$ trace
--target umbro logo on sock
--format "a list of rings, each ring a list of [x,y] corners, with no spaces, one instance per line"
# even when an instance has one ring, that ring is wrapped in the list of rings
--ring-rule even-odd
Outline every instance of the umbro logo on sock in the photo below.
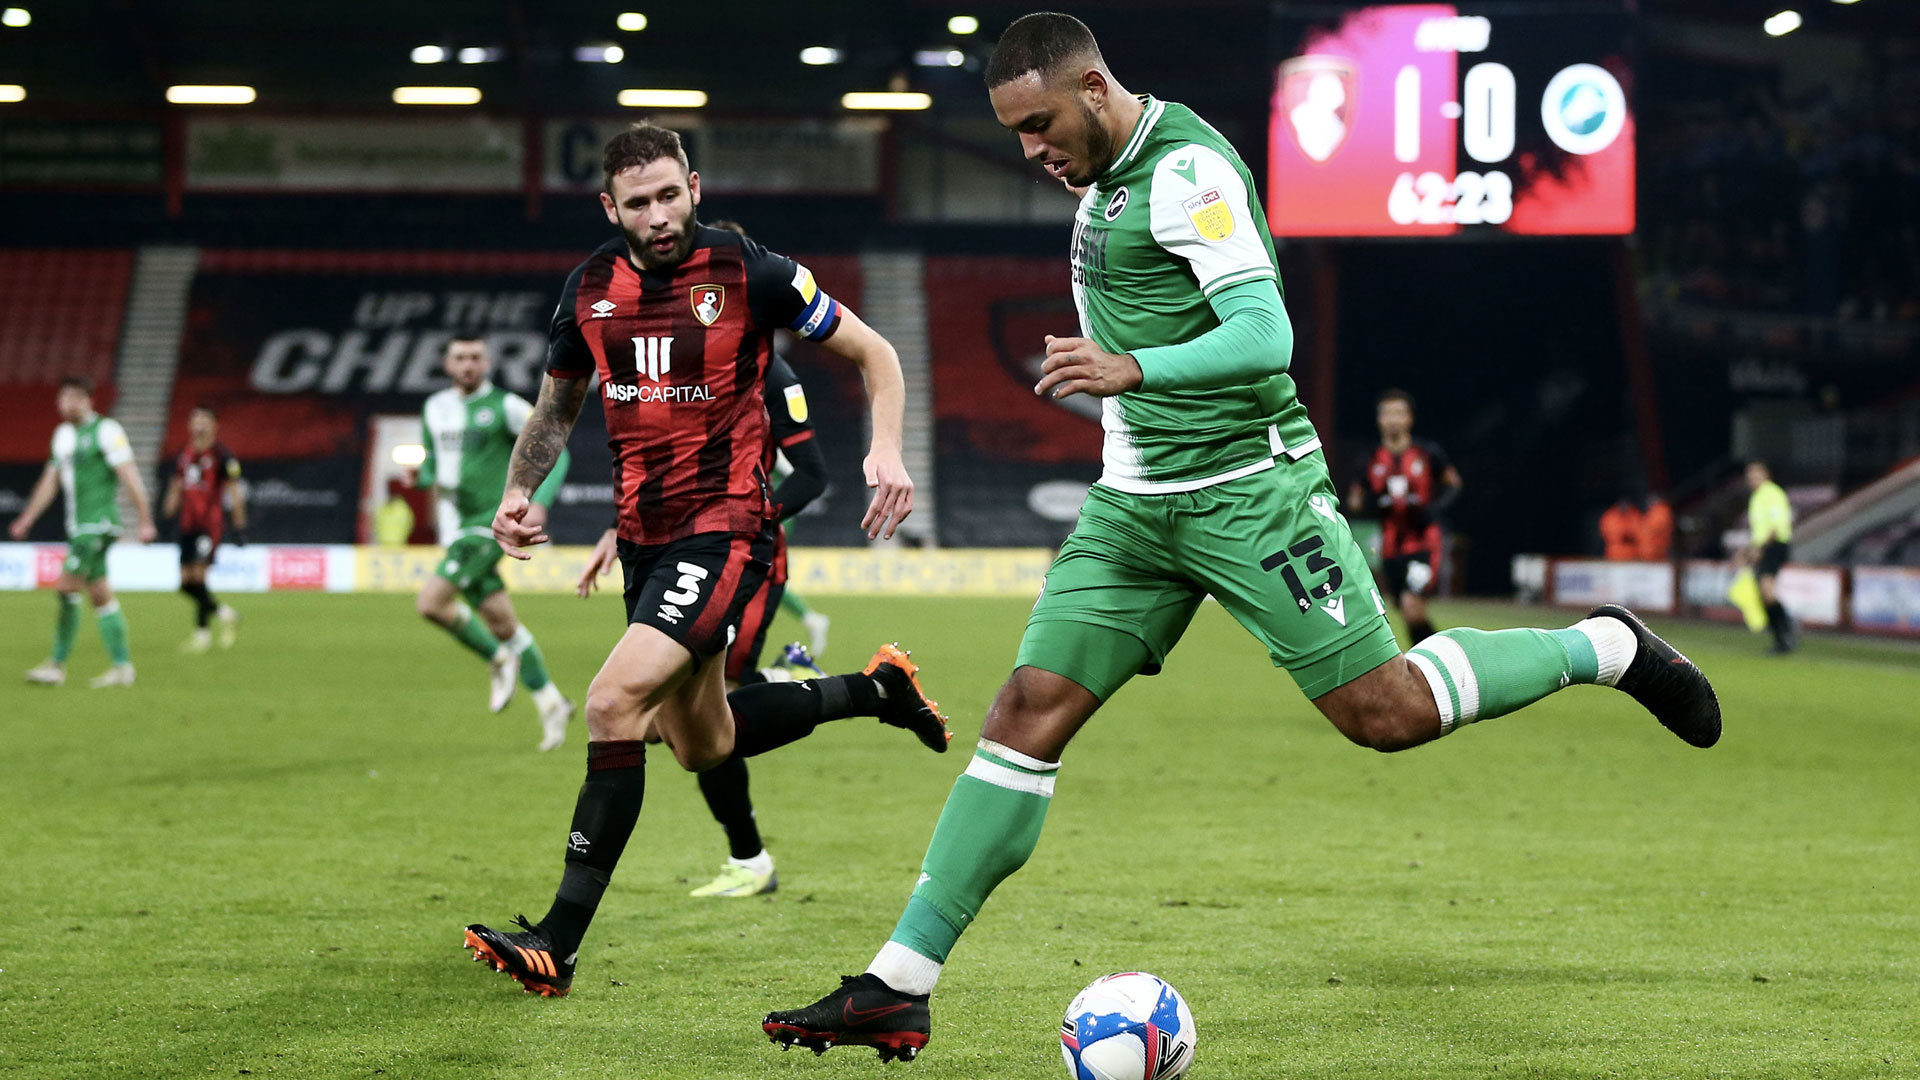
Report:
[[[590,847],[590,841],[580,832],[574,831],[570,833],[568,850],[583,853],[587,853]]]

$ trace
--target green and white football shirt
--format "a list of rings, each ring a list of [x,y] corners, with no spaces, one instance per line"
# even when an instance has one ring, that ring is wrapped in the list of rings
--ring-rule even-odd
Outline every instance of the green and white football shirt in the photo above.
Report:
[[[491,533],[491,523],[506,486],[513,447],[533,408],[525,399],[488,381],[468,395],[453,386],[430,395],[423,404],[422,416],[427,456],[421,470],[422,479],[438,488],[437,523],[441,545],[449,545],[462,536]]]
[[[125,432],[116,420],[95,414],[76,424],[62,422],[56,429],[51,442],[51,462],[56,466],[64,494],[66,531],[69,538],[93,534],[117,535],[121,529],[117,505],[118,467],[132,461],[133,454]]]
[[[1246,165],[1222,135],[1183,105],[1145,98],[1141,119],[1110,168],[1086,193],[1077,211],[1072,247],[1073,292],[1084,335],[1114,354],[1190,341],[1220,325],[1207,298],[1222,288],[1254,280],[1278,280],[1274,252],[1263,210],[1252,198],[1253,184]],[[1099,483],[1123,492],[1150,494],[1195,490],[1272,468],[1277,455],[1296,460],[1321,446],[1290,376],[1280,373],[1243,385],[1191,391],[1154,391],[1150,387],[1103,399],[1104,471]]]

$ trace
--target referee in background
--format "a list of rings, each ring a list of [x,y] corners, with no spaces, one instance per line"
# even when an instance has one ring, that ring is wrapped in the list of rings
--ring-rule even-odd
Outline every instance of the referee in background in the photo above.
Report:
[[[1787,494],[1771,477],[1766,462],[1755,460],[1746,465],[1745,479],[1751,493],[1748,512],[1750,540],[1739,561],[1753,569],[1765,606],[1769,628],[1775,640],[1771,652],[1778,654],[1790,653],[1796,647],[1797,637],[1792,619],[1778,598],[1777,575],[1789,557],[1792,532],[1792,510]]]

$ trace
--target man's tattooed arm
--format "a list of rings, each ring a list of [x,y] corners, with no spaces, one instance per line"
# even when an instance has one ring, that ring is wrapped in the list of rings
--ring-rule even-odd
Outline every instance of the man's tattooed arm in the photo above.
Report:
[[[543,379],[537,400],[511,454],[507,488],[531,495],[547,477],[562,453],[585,400],[590,380],[586,378],[557,379],[547,374]]]

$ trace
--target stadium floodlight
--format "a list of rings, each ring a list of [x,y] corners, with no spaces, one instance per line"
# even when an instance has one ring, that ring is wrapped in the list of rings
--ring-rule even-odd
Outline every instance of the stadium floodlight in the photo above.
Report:
[[[1834,3],[1846,5],[1851,5],[1859,2],[1859,0],[1832,0]]]
[[[1788,9],[1772,15],[1763,22],[1763,28],[1768,35],[1777,37],[1792,33],[1803,25],[1803,18],[1796,10]]]
[[[802,63],[812,66],[823,66],[836,64],[841,62],[843,55],[839,49],[826,46],[810,46],[802,49],[799,55]]]
[[[954,15],[947,21],[947,28],[950,33],[961,36],[969,35],[978,31],[980,24],[978,18],[970,15]]]
[[[912,111],[924,110],[930,107],[932,100],[929,94],[918,92],[850,92],[842,96],[841,103],[844,108],[851,110],[879,110]]]
[[[965,53],[957,49],[949,50],[917,50],[914,55],[914,62],[917,66],[928,67],[961,67],[965,62]]]
[[[459,50],[457,57],[458,61],[463,64],[475,64],[493,62],[499,60],[503,51],[497,48],[467,47]]]
[[[606,44],[596,44],[577,47],[573,54],[576,61],[586,63],[620,63],[624,58],[624,48],[618,45]]]
[[[435,64],[443,62],[446,58],[448,52],[443,46],[429,44],[414,47],[411,51],[410,58],[413,63],[420,64]]]
[[[640,108],[701,108],[707,104],[708,96],[704,91],[667,89],[626,89],[619,92],[617,99],[620,106]]]
[[[426,459],[426,451],[424,445],[418,444],[399,444],[392,447],[391,458],[393,464],[404,467],[416,467],[422,465]]]
[[[25,87],[18,84],[0,84],[0,103],[15,103],[25,100],[26,94]]]
[[[29,10],[17,7],[9,7],[0,12],[0,23],[10,28],[23,28],[31,24],[31,15]]]
[[[404,105],[459,106],[479,104],[482,96],[480,89],[473,87],[443,86],[401,86],[394,89],[392,96],[394,103]]]
[[[624,32],[640,32],[646,29],[649,21],[647,16],[642,12],[622,12],[617,16],[616,23],[617,28]]]
[[[242,105],[254,102],[257,96],[254,87],[243,85],[176,85],[168,87],[165,98],[169,103],[187,105]]]

